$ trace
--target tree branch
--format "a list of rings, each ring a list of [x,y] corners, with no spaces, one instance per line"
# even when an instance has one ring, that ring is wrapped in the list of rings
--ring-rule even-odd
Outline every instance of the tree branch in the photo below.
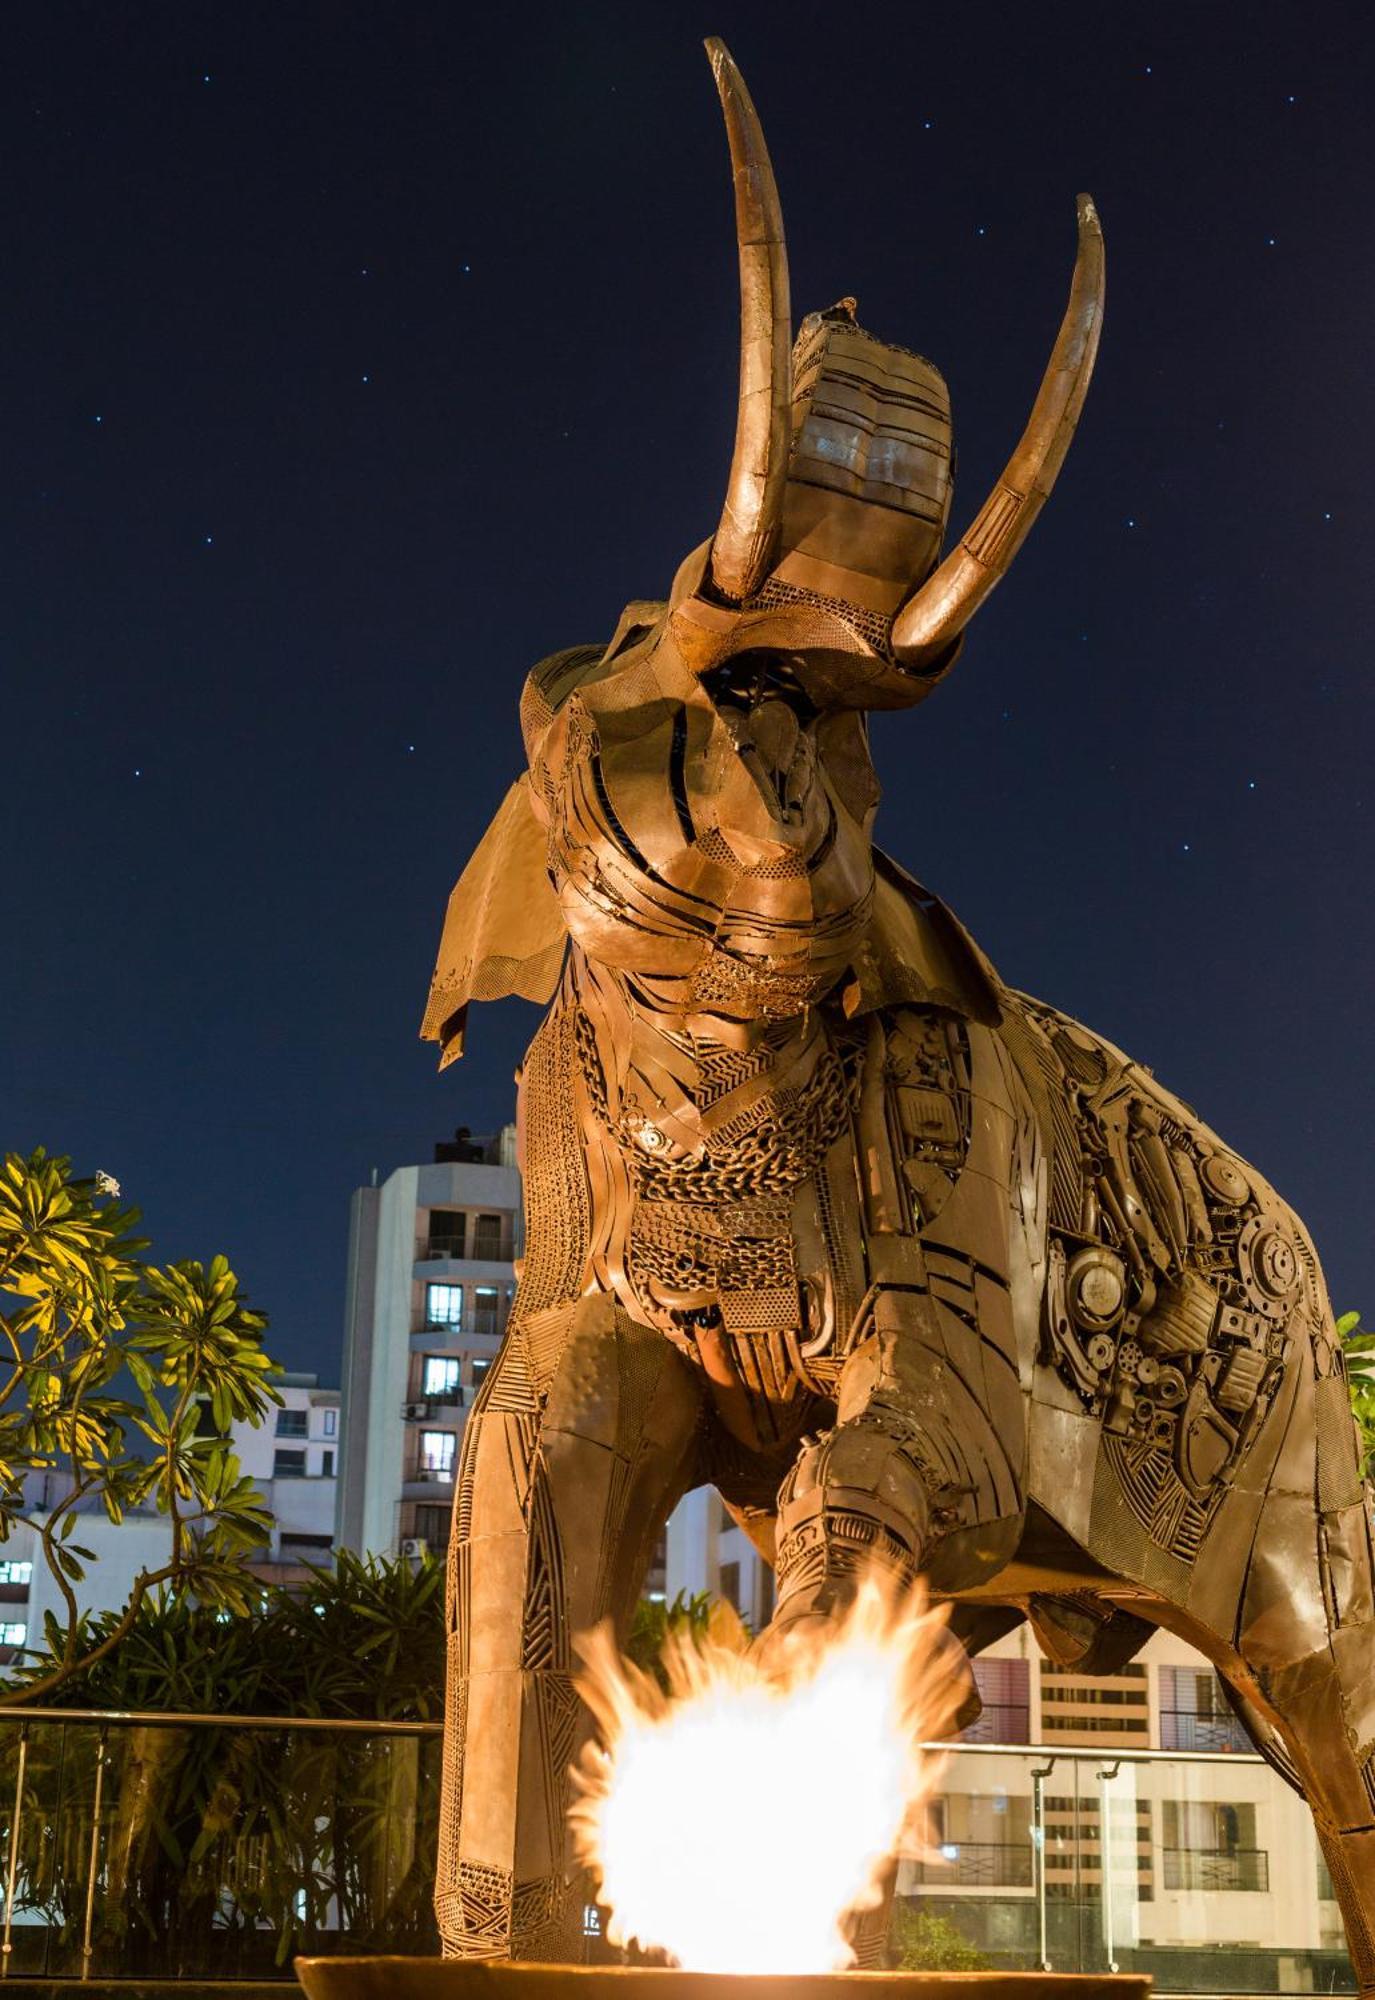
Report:
[[[42,1678],[19,1689],[0,1689],[0,1708],[17,1707],[64,1683],[77,1673],[88,1669],[109,1653],[129,1632],[149,1591],[175,1574],[179,1565],[169,1564],[160,1570],[143,1574],[136,1580],[129,1603],[116,1625],[97,1646],[79,1659],[64,1663]]]

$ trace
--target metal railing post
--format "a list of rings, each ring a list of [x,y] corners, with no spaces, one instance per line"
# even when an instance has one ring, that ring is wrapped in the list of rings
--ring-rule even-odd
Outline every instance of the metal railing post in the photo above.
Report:
[[[1117,1778],[1121,1768],[1120,1760],[1098,1770],[1100,1826],[1099,1830],[1102,1925],[1108,1972],[1117,1974],[1119,1967],[1115,1957],[1113,1881],[1112,1874],[1112,1849],[1109,1821],[1109,1784]]]
[[[28,1743],[28,1721],[20,1726],[14,1802],[7,1860],[3,1944],[0,1948],[0,1978],[8,1978],[12,1952],[12,1930]]]
[[[1032,1833],[1035,1875],[1038,1929],[1038,1969],[1046,1973],[1052,1969],[1048,1954],[1047,1890],[1046,1879],[1044,1800],[1044,1782],[1058,1760],[1052,1756],[1044,1765],[1033,1766],[1031,1774],[1033,1779],[1033,1824]]]
[[[87,1879],[82,1954],[82,1980],[88,1979],[93,1948],[94,1905],[99,1851],[101,1814],[103,1802],[103,1783],[108,1730],[103,1725],[99,1732],[92,1814],[90,1854]]]

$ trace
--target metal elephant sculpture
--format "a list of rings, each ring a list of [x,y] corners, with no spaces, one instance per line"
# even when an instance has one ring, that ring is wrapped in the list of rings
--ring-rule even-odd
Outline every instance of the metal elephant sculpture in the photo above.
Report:
[[[708,1481],[777,1570],[777,1610],[765,1647],[798,1620],[835,1617],[867,1562],[928,1579],[970,1652],[1026,1618],[1053,1659],[1106,1673],[1164,1625],[1213,1659],[1257,1746],[1311,1802],[1364,1990],[1375,1985],[1375,1616],[1369,1524],[1342,1355],[1316,1258],[1300,1223],[1267,1183],[1145,1070],[1076,1022],[1006,986],[951,914],[875,848],[867,711],[918,703],[950,666],[969,618],[1006,569],[1054,480],[1086,394],[1102,317],[1104,248],[1093,203],[1083,197],[1070,303],[1021,444],[963,540],[939,560],[952,489],[949,400],[932,365],[861,330],[850,300],[806,319],[793,346],[780,209],[758,120],[729,54],[709,43],[733,158],[742,294],[741,387],[736,445],[720,527],[680,569],[667,603],[632,603],[608,645],[570,649],[535,668],[520,704],[529,762],[453,894],[425,1032],[458,1054],[468,1000],[515,992],[551,1003],[525,1061],[519,1098],[529,1237],[508,1333],[464,1432],[451,1551],[449,1681],[438,1917],[449,1953],[554,1959],[578,1956],[580,1919],[566,1837],[567,1774],[587,1725],[572,1685],[572,1636],[608,1616],[626,1626],[662,1525],[685,1489]]]

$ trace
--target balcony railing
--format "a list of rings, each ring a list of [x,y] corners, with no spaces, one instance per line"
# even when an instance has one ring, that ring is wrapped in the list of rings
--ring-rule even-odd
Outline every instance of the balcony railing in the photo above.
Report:
[[[418,1245],[416,1261],[431,1262],[452,1260],[491,1263],[508,1263],[512,1261],[515,1241],[510,1234],[500,1236],[472,1240],[433,1238]]]
[[[1034,1878],[1034,1852],[1029,1838],[1019,1843],[1003,1843],[974,1841],[943,1843],[935,1850],[939,1857],[916,1864],[913,1879],[936,1891],[943,1885],[964,1888],[1031,1888]]]
[[[1249,1752],[1254,1748],[1239,1720],[1231,1714],[1204,1715],[1174,1708],[1162,1708],[1160,1712],[1161,1743],[1164,1749]]]
[[[424,1319],[415,1332],[433,1334],[451,1342],[469,1338],[498,1338],[503,1331],[504,1323],[498,1314],[469,1313],[456,1320]]]
[[[1165,1848],[1163,1852],[1164,1887],[1168,1890],[1195,1891],[1268,1891],[1268,1851],[1260,1849],[1219,1849]]]

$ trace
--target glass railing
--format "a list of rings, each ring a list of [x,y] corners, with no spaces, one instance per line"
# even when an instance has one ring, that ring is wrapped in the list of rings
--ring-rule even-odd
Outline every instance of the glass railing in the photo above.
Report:
[[[0,1864],[4,1870],[3,1973],[9,1977],[287,1979],[294,1954],[340,1951],[430,1954],[439,1950],[431,1905],[436,1851],[441,1743],[439,1726],[188,1716],[95,1716],[83,1711],[0,1712]]]
[[[0,1868],[3,1872],[3,1970],[13,1977],[220,1979],[285,1977],[296,1952],[433,1954],[439,1948],[432,1913],[441,1756],[439,1725],[168,1715],[103,1715],[61,1709],[0,1713]],[[938,1747],[943,1759],[921,1854],[900,1864],[900,1929],[932,1963],[973,1949],[990,1968],[1150,1972],[1162,1994],[1354,1992],[1336,1904],[1304,1803],[1255,1755],[962,1744]]]
[[[1161,1994],[1349,1993],[1355,1990],[1331,1883],[1305,1803],[1255,1754],[960,1743],[946,1749],[922,1855],[900,1865],[898,1885],[904,1924],[926,1953],[977,1951],[991,1968],[1149,1972]]]

